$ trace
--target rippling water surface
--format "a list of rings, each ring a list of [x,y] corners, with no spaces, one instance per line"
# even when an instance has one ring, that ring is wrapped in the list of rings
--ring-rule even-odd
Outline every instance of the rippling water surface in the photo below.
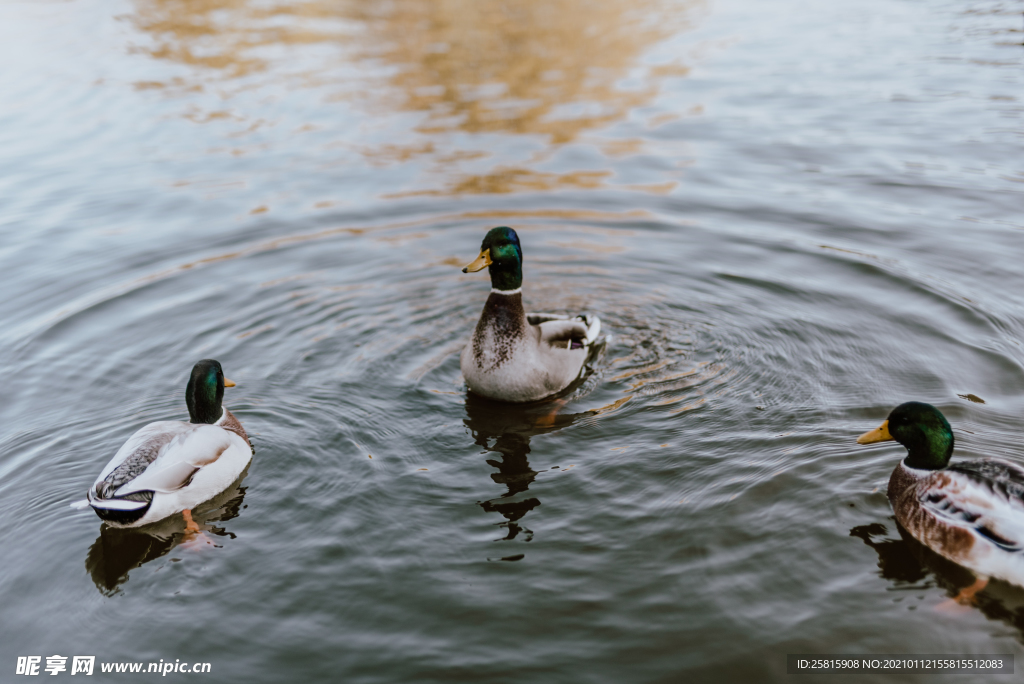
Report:
[[[898,535],[884,491],[900,448],[858,449],[853,440],[904,399],[936,403],[953,422],[960,458],[995,454],[1024,460],[1024,162],[1024,36],[1019,3],[997,1],[481,0],[139,0],[0,3],[0,498],[4,611],[0,668],[11,673],[17,655],[92,654],[100,661],[209,661],[215,681],[523,682],[785,681],[785,653],[1023,653],[1024,590],[994,581],[972,609],[949,614],[939,605],[969,579]],[[213,545],[183,544],[180,519],[145,532],[106,529],[91,512],[70,509],[129,433],[150,420],[183,418],[186,374],[200,357],[217,357],[238,385],[225,399],[252,435],[257,454],[243,479],[197,515]],[[523,239],[528,309],[596,311],[612,337],[586,382],[558,404],[511,408],[467,398],[457,360],[489,291],[486,276],[459,273],[492,225],[512,225]]]

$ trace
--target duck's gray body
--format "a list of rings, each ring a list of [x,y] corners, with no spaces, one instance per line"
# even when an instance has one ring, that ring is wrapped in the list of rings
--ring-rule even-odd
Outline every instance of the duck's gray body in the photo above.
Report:
[[[487,398],[511,402],[528,402],[542,399],[562,391],[581,376],[592,345],[600,332],[600,321],[595,317],[582,316],[570,319],[567,315],[545,314],[527,314],[523,307],[521,290],[506,292],[492,289],[471,339],[461,354],[461,371],[470,391]]]
[[[132,435],[101,472],[87,494],[87,503],[108,524],[119,527],[137,527],[158,521],[207,501],[228,487],[246,467],[252,458],[252,447],[242,426],[228,410],[224,408],[222,418],[213,424],[197,424],[180,421],[160,421],[149,424]]]
[[[176,513],[185,512],[211,499],[231,485],[246,468],[254,454],[246,432],[235,416],[222,405],[224,389],[235,384],[225,378],[220,363],[212,359],[203,359],[194,366],[185,391],[190,422],[162,421],[151,423],[134,433],[103,469],[88,492],[86,500],[71,504],[75,508],[92,507],[99,517],[112,526],[135,527],[156,522]]]
[[[955,440],[949,423],[937,408],[929,404],[911,401],[896,407],[879,427],[860,436],[857,443],[866,444],[895,440],[907,448],[908,453],[890,476],[888,495],[897,521],[909,534],[936,553],[969,569],[984,578],[995,577],[1024,587],[1024,466],[1004,459],[979,459],[950,465]]]
[[[898,521],[913,537],[939,554],[984,576],[999,578],[1024,587],[1024,466],[1000,459],[979,459],[955,464],[942,470],[932,471],[909,468],[901,461],[890,478],[888,494]]]

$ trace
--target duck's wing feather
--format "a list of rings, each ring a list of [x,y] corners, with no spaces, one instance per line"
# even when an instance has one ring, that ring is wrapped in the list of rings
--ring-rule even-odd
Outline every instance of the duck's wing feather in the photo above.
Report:
[[[145,426],[133,435],[118,452],[97,481],[96,491],[106,498],[113,495],[120,497],[140,491],[167,492],[174,491],[186,485],[200,468],[216,461],[231,445],[231,434],[214,425],[184,423],[175,421],[163,421]]]
[[[542,342],[552,346],[567,346],[573,340],[584,342],[587,337],[587,327],[582,321],[568,320],[550,320],[539,324]]]
[[[570,316],[566,314],[542,313],[527,313],[526,315],[528,323],[531,325],[539,325],[542,323],[549,321],[566,321],[570,319]]]
[[[570,320],[567,316],[557,317],[553,314],[529,314],[532,318],[528,318],[533,325],[537,325],[541,332],[541,341],[557,347],[559,342],[574,340],[586,345],[593,343],[600,333],[601,323],[598,317],[590,315],[578,316]],[[550,317],[537,323],[533,322],[535,318],[539,321],[542,316]]]
[[[162,448],[178,434],[185,431],[189,424],[178,421],[160,421],[148,424],[132,434],[102,470],[97,478],[96,483],[106,480],[118,486],[139,475],[158,457]]]
[[[1024,552],[1024,468],[1014,463],[995,459],[960,462],[923,480],[916,486],[920,505],[937,519],[947,524],[968,529],[1006,551],[1013,552]]]

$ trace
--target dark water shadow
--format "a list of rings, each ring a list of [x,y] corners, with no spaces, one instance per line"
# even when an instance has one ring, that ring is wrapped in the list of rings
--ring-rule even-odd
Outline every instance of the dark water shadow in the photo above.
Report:
[[[937,554],[912,537],[904,528],[894,521],[899,539],[884,538],[888,531],[885,525],[878,523],[856,526],[850,530],[850,536],[860,538],[878,554],[878,565],[881,576],[893,582],[895,589],[913,589],[938,586],[944,589],[950,597],[956,596],[960,590],[969,586],[977,579],[971,571]],[[1001,622],[1017,631],[1017,640],[1024,643],[1024,589],[999,580],[992,580],[975,598],[974,608],[980,610],[988,619]],[[941,610],[941,606],[933,606],[932,610]]]
[[[521,522],[529,512],[541,505],[538,498],[525,495],[538,474],[529,463],[530,444],[532,437],[566,428],[585,416],[593,415],[593,411],[578,413],[558,413],[568,401],[564,398],[523,405],[498,402],[467,394],[465,405],[467,416],[463,422],[471,432],[475,443],[491,454],[497,454],[501,459],[490,457],[485,461],[497,470],[489,476],[496,484],[505,485],[508,491],[495,498],[477,503],[486,511],[499,514],[505,521],[496,524],[505,530],[505,536],[494,541],[509,541],[518,538],[526,542],[531,541],[534,533]],[[524,554],[516,554],[499,560],[521,560]]]
[[[183,543],[195,543],[198,551],[205,547],[221,547],[210,535],[223,538],[236,538],[226,528],[212,524],[236,518],[240,513],[247,488],[240,486],[248,470],[248,465],[234,483],[219,495],[192,510],[192,517],[201,530],[200,536],[186,535],[184,517],[180,514],[176,514],[155,523],[138,528],[118,528],[102,523],[98,537],[87,553],[85,566],[98,590],[104,595],[113,596],[129,578],[129,572],[165,555]]]

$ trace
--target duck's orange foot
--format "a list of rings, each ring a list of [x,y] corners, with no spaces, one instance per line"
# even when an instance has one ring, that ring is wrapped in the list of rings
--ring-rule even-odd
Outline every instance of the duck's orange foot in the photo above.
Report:
[[[185,527],[182,542],[182,546],[193,549],[201,548],[207,545],[213,545],[213,540],[203,532],[197,523],[193,520],[190,509],[187,509],[182,512],[185,523]]]
[[[960,612],[976,603],[976,597],[987,585],[990,580],[986,577],[978,577],[973,584],[960,590],[956,596],[941,603],[936,607],[937,611],[955,613]]]
[[[989,581],[988,577],[978,577],[973,584],[968,587],[962,589],[953,600],[962,605],[973,605],[976,601],[976,595],[986,587]]]
[[[554,426],[559,412],[562,408],[568,404],[568,399],[554,399],[548,407],[548,411],[543,415],[538,417],[535,421],[535,428],[550,428]]]
[[[192,518],[190,509],[184,509],[182,513],[185,523],[185,529],[184,531],[186,535],[197,534],[201,531],[198,525]]]

